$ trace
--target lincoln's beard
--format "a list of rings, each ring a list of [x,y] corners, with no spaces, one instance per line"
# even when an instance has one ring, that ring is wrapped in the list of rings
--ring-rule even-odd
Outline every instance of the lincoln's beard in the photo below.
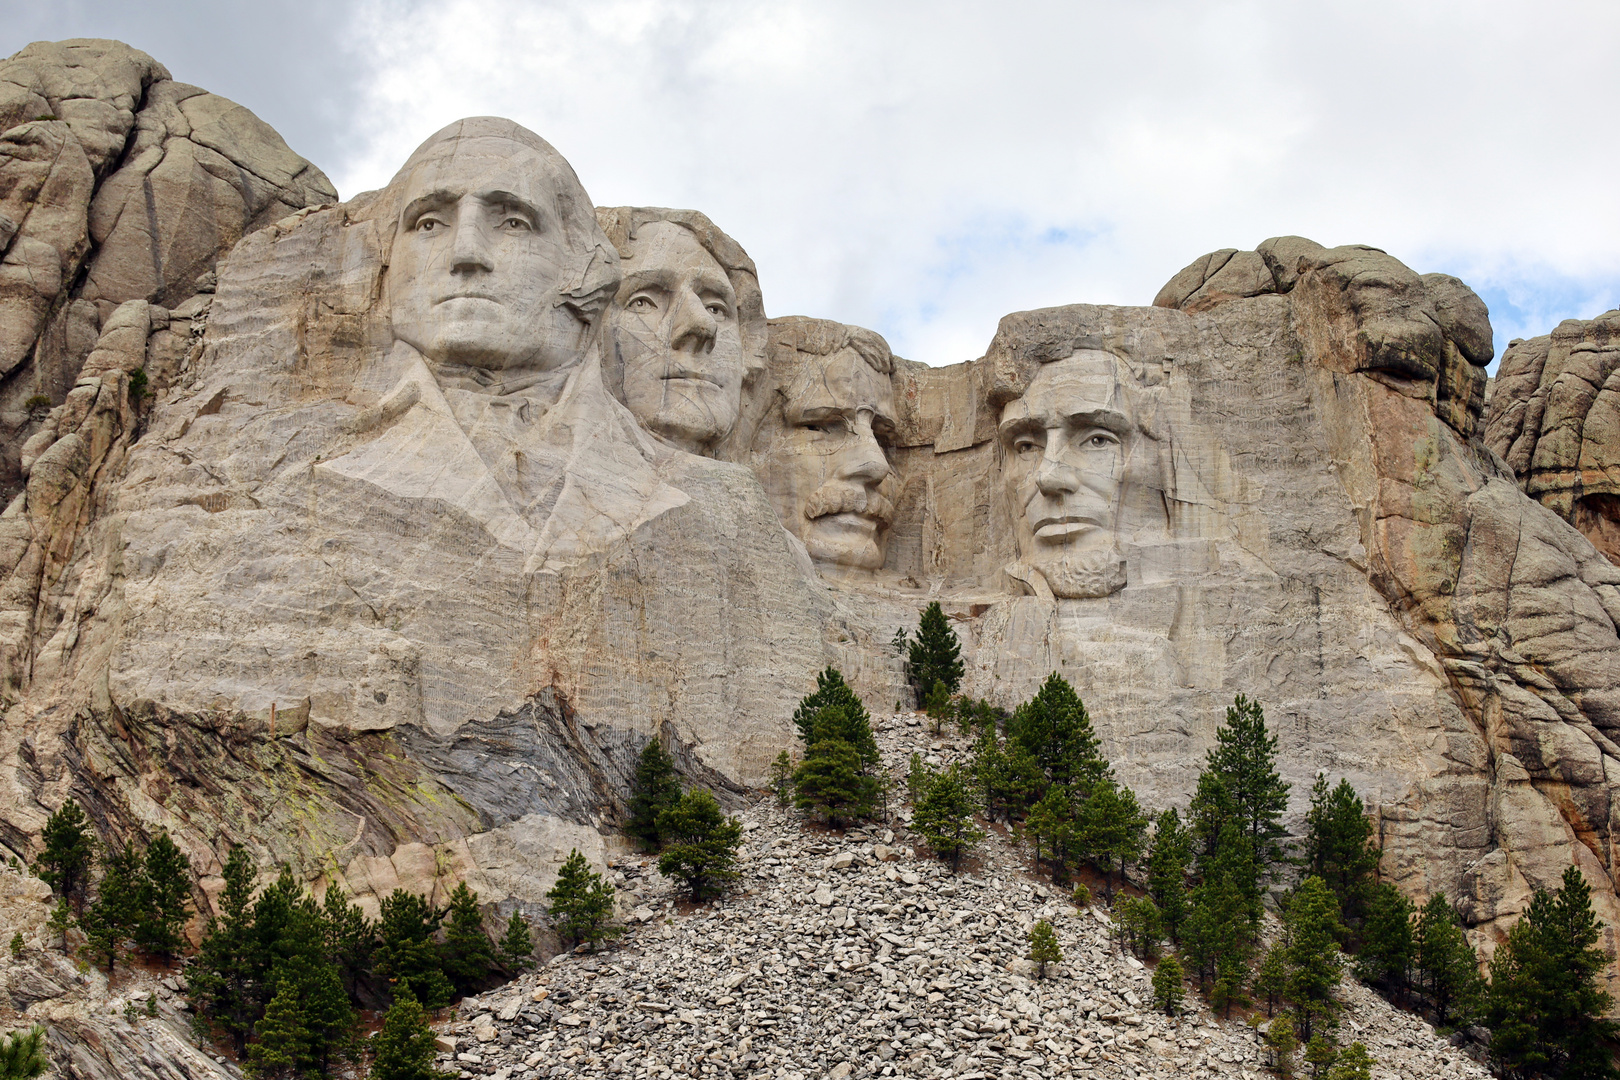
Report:
[[[1059,598],[1072,599],[1105,597],[1118,591],[1126,585],[1125,559],[1117,546],[1110,544],[1106,547],[1064,551],[1061,556],[1042,560],[1034,565],[1045,578],[1054,595]]]

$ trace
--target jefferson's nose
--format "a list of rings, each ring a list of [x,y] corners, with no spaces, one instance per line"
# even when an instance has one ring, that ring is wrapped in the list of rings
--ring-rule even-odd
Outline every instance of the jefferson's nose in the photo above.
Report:
[[[1038,490],[1044,495],[1050,497],[1061,497],[1074,493],[1080,486],[1078,472],[1060,459],[1062,441],[1060,433],[1049,433],[1042,460],[1035,473],[1034,480]]]
[[[691,290],[682,288],[677,291],[671,331],[671,346],[674,351],[688,351],[694,353],[703,353],[712,351],[717,335],[718,324],[701,297]]]
[[[458,211],[452,248],[450,269],[452,273],[463,273],[475,270],[492,271],[493,267],[488,242],[480,215],[469,208]]]
[[[871,414],[863,411],[858,413],[851,432],[845,444],[838,453],[835,468],[835,475],[841,479],[858,482],[870,487],[874,486],[888,476],[891,470],[887,459],[873,431]]]

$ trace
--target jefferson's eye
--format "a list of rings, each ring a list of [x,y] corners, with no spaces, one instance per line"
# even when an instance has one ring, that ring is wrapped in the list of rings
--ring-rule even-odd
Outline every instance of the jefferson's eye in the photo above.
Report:
[[[724,304],[716,303],[710,303],[707,307],[708,312],[717,319],[723,319],[729,316],[729,312]]]

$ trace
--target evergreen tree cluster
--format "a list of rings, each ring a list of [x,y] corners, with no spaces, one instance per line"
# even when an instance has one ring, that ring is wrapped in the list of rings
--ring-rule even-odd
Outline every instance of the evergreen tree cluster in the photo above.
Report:
[[[141,851],[132,844],[121,848],[100,845],[82,808],[71,799],[49,818],[43,833],[44,849],[34,865],[37,873],[52,889],[56,904],[48,924],[61,937],[63,951],[68,952],[70,932],[77,928],[84,940],[80,952],[114,972],[118,960],[134,950],[168,965],[186,944],[182,933],[191,913],[191,862],[164,830]]]
[[[683,793],[673,760],[656,739],[648,742],[639,759],[632,790],[628,831],[649,850],[660,851],[658,865],[661,874],[681,881],[693,902],[716,898],[741,876],[736,864],[743,826],[737,818],[726,816],[712,793],[698,787]],[[834,687],[823,676],[823,704],[806,709],[803,703],[795,719],[802,732],[823,733],[841,732],[858,738],[863,727],[873,761],[877,752],[863,708],[858,717],[849,710],[847,700],[837,694],[838,686],[848,693],[840,677]],[[580,896],[573,911],[599,910],[603,902],[599,884],[579,886]],[[612,933],[598,927],[580,937],[595,944]],[[606,910],[611,912],[611,888],[607,888]],[[570,924],[584,928],[589,921]]]

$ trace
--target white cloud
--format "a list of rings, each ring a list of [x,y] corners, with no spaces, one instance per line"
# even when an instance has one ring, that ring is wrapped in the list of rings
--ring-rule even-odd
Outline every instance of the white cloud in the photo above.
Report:
[[[349,33],[366,92],[353,108],[346,160],[324,164],[345,194],[384,183],[420,140],[457,116],[505,114],[541,133],[569,158],[597,203],[689,206],[705,211],[755,256],[771,313],[821,315],[880,329],[902,354],[939,364],[980,355],[1002,313],[1074,301],[1145,303],[1171,274],[1203,252],[1293,232],[1329,243],[1376,243],[1421,270],[1449,270],[1511,305],[1496,317],[1520,337],[1620,302],[1620,146],[1611,137],[1620,71],[1611,61],[1620,8],[1608,3],[1384,2],[1321,6],[1140,0],[1136,3],[774,3],[614,0],[578,3],[373,0],[356,8]]]

